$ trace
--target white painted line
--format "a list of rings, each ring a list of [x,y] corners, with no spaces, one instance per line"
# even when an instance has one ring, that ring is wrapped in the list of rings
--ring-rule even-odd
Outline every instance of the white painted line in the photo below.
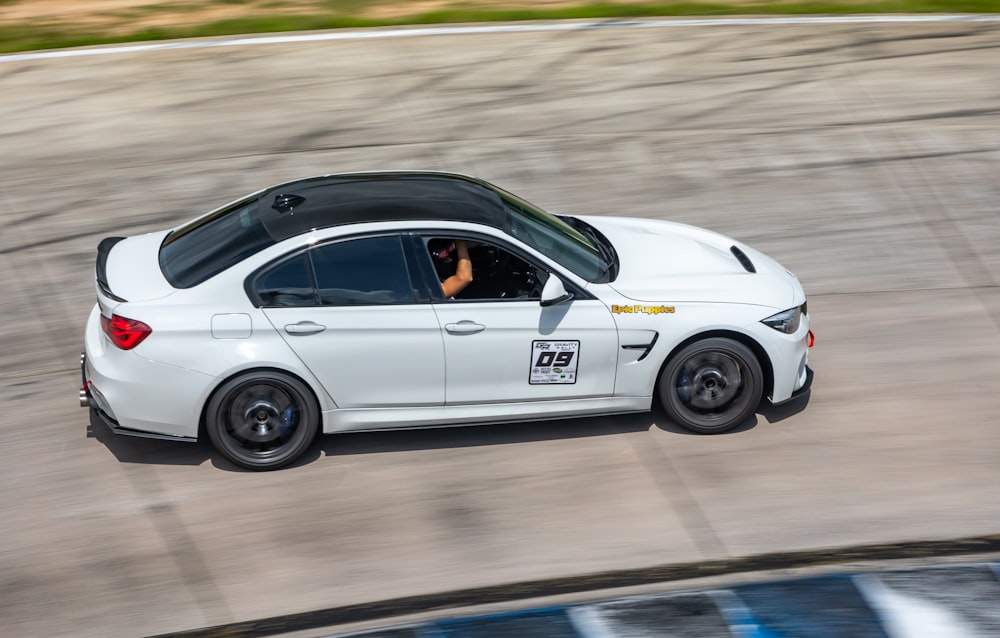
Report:
[[[1000,14],[969,14],[965,15],[857,15],[835,16],[801,16],[750,18],[661,19],[655,20],[611,20],[595,22],[557,22],[401,28],[376,28],[364,30],[338,30],[289,35],[255,36],[242,36],[220,39],[204,39],[127,45],[40,51],[17,54],[0,55],[0,63],[170,50],[328,41],[342,41],[393,38],[526,32],[578,31],[596,29],[697,27],[837,24],[938,23],[969,22],[1000,22]]]
[[[734,636],[759,637],[760,628],[753,620],[753,616],[740,598],[732,590],[714,590],[706,592],[712,599],[730,628],[730,630]]]
[[[570,607],[565,610],[573,628],[581,638],[616,638],[615,634],[612,632],[596,609],[592,606],[581,606],[577,607]]]
[[[966,638],[977,635],[976,629],[967,626],[957,614],[939,604],[895,591],[883,584],[875,575],[854,575],[853,579],[857,589],[868,604],[877,614],[881,621],[882,627],[891,638]]]

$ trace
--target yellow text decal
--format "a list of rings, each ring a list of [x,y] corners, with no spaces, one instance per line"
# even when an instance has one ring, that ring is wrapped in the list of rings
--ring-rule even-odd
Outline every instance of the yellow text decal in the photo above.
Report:
[[[675,306],[657,305],[653,306],[641,305],[620,305],[614,304],[611,308],[613,314],[646,314],[650,315],[667,314],[671,314],[675,313]]]

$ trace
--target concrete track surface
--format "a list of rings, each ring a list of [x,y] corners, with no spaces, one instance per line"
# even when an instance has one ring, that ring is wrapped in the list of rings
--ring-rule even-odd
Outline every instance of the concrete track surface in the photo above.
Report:
[[[1000,24],[771,25],[487,34],[181,50],[0,64],[0,318],[0,398],[4,408],[0,555],[0,616],[6,636],[123,636],[152,634],[403,596],[530,580],[804,549],[990,534],[1000,529],[1000,224]],[[382,168],[441,168],[483,176],[555,212],[647,216],[688,222],[730,234],[778,258],[804,281],[818,343],[811,356],[817,379],[807,404],[764,410],[753,425],[720,437],[689,435],[659,414],[463,429],[324,436],[300,465],[274,473],[237,472],[203,443],[191,445],[114,437],[90,422],[76,401],[83,323],[94,298],[91,268],[100,238],[164,228],[266,184],[309,174]]]

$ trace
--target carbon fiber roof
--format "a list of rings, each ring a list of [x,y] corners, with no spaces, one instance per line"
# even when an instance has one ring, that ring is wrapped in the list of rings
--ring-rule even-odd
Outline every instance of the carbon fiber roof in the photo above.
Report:
[[[503,228],[505,220],[503,205],[497,193],[485,183],[468,177],[444,173],[395,172],[334,175],[304,179],[280,185],[264,191],[258,201],[260,219],[269,234],[276,242],[316,228],[364,222],[410,220],[437,220],[473,222]],[[282,205],[290,200],[293,206]]]

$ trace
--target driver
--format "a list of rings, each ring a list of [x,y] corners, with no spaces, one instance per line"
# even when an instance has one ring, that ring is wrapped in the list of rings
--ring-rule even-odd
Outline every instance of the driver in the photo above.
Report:
[[[435,256],[449,264],[453,259],[453,254],[457,261],[454,273],[442,281],[442,287],[444,294],[447,298],[452,298],[468,286],[473,280],[472,263],[468,251],[468,247],[465,240],[458,239],[446,247],[434,252]]]

